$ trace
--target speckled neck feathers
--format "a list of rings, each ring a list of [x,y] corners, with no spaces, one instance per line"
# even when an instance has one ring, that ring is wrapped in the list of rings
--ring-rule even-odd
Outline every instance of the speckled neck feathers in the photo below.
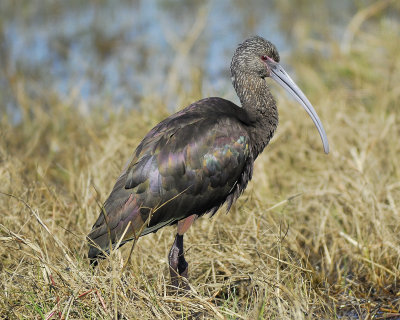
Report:
[[[234,55],[231,66],[232,83],[241,102],[243,108],[245,109],[253,123],[253,125],[249,127],[249,133],[254,144],[252,150],[255,159],[260,152],[261,153],[272,137],[278,125],[278,113],[275,101],[264,78],[262,78],[258,75],[241,71],[237,66]]]

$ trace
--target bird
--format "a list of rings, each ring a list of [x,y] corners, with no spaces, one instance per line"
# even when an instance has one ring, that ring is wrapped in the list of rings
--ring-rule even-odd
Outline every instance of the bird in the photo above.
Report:
[[[87,238],[89,245],[88,257],[92,265],[98,265],[98,258],[105,258],[109,253],[111,248],[116,249],[129,241],[154,232],[166,226],[177,225],[177,234],[167,257],[172,287],[188,289],[188,269],[189,265],[184,256],[183,236],[196,219],[208,213],[213,216],[224,203],[228,212],[233,204],[244,191],[252,177],[254,161],[267,145],[275,133],[278,123],[278,112],[276,103],[266,79],[270,78],[278,83],[302,105],[313,121],[320,135],[325,153],[329,153],[329,143],[323,126],[315,110],[307,98],[279,63],[280,57],[275,45],[259,36],[253,36],[239,44],[233,56],[230,66],[232,84],[240,101],[241,106],[220,97],[204,98],[171,115],[151,129],[139,144],[117,180]]]

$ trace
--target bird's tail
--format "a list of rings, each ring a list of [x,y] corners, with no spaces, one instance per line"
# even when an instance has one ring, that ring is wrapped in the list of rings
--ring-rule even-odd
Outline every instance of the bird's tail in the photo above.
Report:
[[[89,245],[88,257],[90,261],[90,266],[97,267],[99,259],[105,259],[110,251],[110,241],[109,234],[103,234],[99,237],[94,240],[92,237],[93,230],[87,237]],[[133,239],[133,238],[128,239],[124,237],[127,240],[119,241],[119,237],[115,237],[112,233],[111,240],[112,238],[111,245],[113,249],[119,248],[127,242]]]
[[[104,259],[110,251],[110,245],[113,249],[117,249],[116,246],[120,247],[128,241],[133,239],[138,236],[144,223],[138,207],[133,197],[129,197],[122,205],[116,208],[108,208],[106,204],[104,209],[103,209],[87,238],[89,245],[88,257],[92,266],[96,266],[98,263],[98,259]],[[107,209],[112,209],[108,210],[108,214],[106,213]]]
[[[100,249],[96,246],[90,245],[88,255],[89,260],[92,267],[96,267],[98,265],[99,261],[99,259],[105,259],[109,252],[109,250],[108,248],[104,250],[102,249]],[[122,246],[130,240],[132,239],[128,239],[128,240],[123,241],[120,243],[118,248]],[[113,248],[116,249],[114,246],[115,245],[113,242]],[[88,241],[91,242],[91,240]]]
[[[95,236],[93,233],[95,233],[96,229],[95,229],[87,236],[87,240],[89,244],[88,258],[89,258],[91,266],[96,267],[98,264],[98,260],[100,259],[104,259],[109,252],[109,245],[110,241],[107,233],[104,234],[97,238]]]
[[[91,244],[90,243],[93,243],[92,239],[88,236],[87,239],[89,243],[89,252],[88,253],[88,257],[90,261],[90,265],[95,268],[98,264],[98,259],[104,259],[105,257],[104,250],[102,250],[96,246],[95,246]],[[106,253],[107,252],[110,250],[106,249]]]

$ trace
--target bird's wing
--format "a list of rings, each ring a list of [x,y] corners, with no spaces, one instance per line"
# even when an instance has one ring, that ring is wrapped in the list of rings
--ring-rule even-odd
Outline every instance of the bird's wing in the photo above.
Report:
[[[212,117],[193,112],[186,111],[169,118],[157,125],[143,140],[138,147],[131,162],[118,180],[104,206],[104,211],[95,224],[89,238],[103,248],[107,248],[109,242],[108,231],[111,236],[111,242],[115,243],[130,222],[130,226],[125,234],[124,239],[153,232],[166,225],[172,224],[192,214],[200,215],[210,211],[215,212],[226,199],[231,203],[240,191],[238,186],[243,184],[243,174],[247,175],[245,184],[252,173],[245,169],[250,160],[249,141],[247,133],[241,124],[235,117],[222,114]],[[107,221],[103,218],[107,215]]]

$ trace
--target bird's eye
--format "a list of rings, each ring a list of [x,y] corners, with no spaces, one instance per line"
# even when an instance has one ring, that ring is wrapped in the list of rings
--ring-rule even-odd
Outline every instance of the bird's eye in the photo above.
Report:
[[[262,55],[261,58],[263,61],[268,61],[269,59],[270,58],[266,55]]]

